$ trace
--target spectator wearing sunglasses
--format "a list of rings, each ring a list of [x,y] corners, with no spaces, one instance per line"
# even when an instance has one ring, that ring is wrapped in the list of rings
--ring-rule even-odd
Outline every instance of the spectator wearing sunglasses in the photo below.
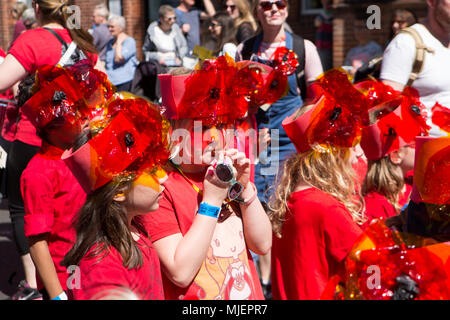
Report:
[[[249,2],[246,0],[226,0],[224,5],[226,10],[230,16],[234,19],[236,30],[237,28],[236,36],[236,40],[238,44],[253,36],[257,28],[257,24],[251,12]]]
[[[147,30],[143,48],[144,55],[146,61],[155,60],[161,65],[166,67],[181,66],[183,57],[187,55],[188,49],[186,40],[176,22],[176,17],[174,8],[169,5],[162,5],[159,10],[159,20],[151,23]]]

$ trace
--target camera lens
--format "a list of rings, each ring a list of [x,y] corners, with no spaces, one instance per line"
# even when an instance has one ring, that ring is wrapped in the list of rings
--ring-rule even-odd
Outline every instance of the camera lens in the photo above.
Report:
[[[218,164],[215,169],[215,172],[217,176],[217,178],[223,182],[228,182],[232,180],[233,179],[233,175],[232,168],[229,166],[225,164]]]

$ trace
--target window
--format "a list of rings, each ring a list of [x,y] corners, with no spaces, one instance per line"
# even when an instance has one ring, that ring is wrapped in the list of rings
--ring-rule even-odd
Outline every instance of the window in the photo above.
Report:
[[[108,7],[111,14],[113,14],[121,16],[123,15],[122,10],[122,1],[120,0],[108,0]]]
[[[301,14],[304,15],[318,14],[321,10],[323,7],[321,3],[321,0],[302,0],[301,3]]]

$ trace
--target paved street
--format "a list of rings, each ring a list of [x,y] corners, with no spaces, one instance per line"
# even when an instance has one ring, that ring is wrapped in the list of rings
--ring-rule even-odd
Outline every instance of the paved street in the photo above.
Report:
[[[13,241],[12,230],[9,216],[9,212],[7,209],[7,201],[3,200],[0,204],[0,300],[6,299],[15,292],[18,282],[24,278],[19,256]]]

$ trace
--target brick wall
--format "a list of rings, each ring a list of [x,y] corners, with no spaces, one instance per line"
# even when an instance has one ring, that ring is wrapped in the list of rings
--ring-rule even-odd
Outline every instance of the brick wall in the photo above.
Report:
[[[0,0],[0,47],[6,52],[9,46],[13,36],[14,30],[14,26],[15,22],[12,18],[10,12],[10,5],[16,0]]]
[[[397,8],[406,8],[415,12],[419,18],[425,17],[427,11],[425,1],[421,0],[397,0],[391,1],[383,0],[377,1],[373,0],[369,1],[361,0],[356,1],[333,0],[334,6],[333,37],[333,66],[341,66],[348,51],[358,43],[354,36],[354,19],[365,17],[366,20],[370,15],[366,13],[367,7],[374,4],[379,6],[381,10],[381,30],[366,30],[366,36],[371,40],[373,40],[383,47],[385,46],[390,36],[392,13]],[[288,22],[295,32],[305,38],[314,41],[315,38],[314,15],[301,15],[301,0],[290,0],[290,9]]]
[[[144,1],[128,0],[122,0],[122,4],[123,14],[127,22],[126,33],[131,36],[135,39],[138,53],[137,54],[138,59],[141,60],[143,59],[142,48],[147,27],[145,24],[146,20],[146,7]]]

